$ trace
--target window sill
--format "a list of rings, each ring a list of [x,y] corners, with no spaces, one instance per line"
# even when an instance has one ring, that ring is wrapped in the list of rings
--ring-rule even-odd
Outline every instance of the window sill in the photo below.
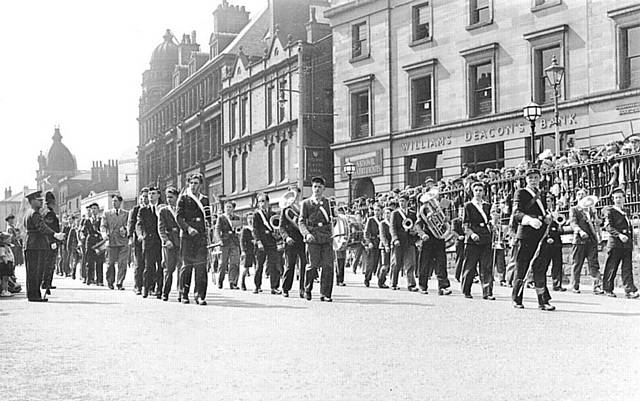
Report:
[[[409,47],[413,47],[422,45],[427,43],[432,42],[433,38],[431,36],[422,39],[414,40],[410,43],[409,42]]]
[[[562,4],[562,0],[556,0],[554,1],[549,1],[544,3],[540,5],[534,6],[531,7],[531,12],[535,12],[550,8]]]
[[[351,63],[355,63],[369,58],[370,56],[370,54],[364,54],[366,55],[361,55],[356,57],[352,57],[349,61]]]
[[[465,27],[466,30],[469,31],[481,28],[482,27],[487,26],[493,24],[493,20],[488,20],[490,21],[484,21],[471,24]]]

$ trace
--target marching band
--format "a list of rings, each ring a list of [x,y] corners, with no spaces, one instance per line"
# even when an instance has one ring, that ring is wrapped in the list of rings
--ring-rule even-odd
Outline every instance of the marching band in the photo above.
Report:
[[[574,205],[568,205],[567,198],[541,188],[542,172],[533,166],[524,173],[525,187],[514,183],[512,192],[500,190],[473,177],[466,177],[462,198],[452,200],[443,195],[429,176],[422,186],[380,195],[353,209],[324,196],[326,182],[322,177],[313,177],[310,197],[301,201],[299,189],[292,188],[277,201],[278,211],[273,212],[268,194],[257,194],[257,210],[243,218],[235,212],[235,201],[224,202],[224,214],[215,215],[207,197],[199,192],[203,182],[202,174],[193,174],[182,191],[172,187],[164,189],[166,204],[162,203],[161,190],[155,187],[142,188],[138,204],[131,211],[121,210],[122,198],[115,194],[111,209],[101,216],[97,204],[90,205],[79,229],[65,227],[64,234],[79,232],[79,238],[74,243],[83,248],[82,274],[87,284],[102,285],[102,254],[108,249],[109,263],[107,282],[110,289],[124,289],[127,237],[135,255],[134,292],[145,298],[150,295],[168,302],[174,275],[177,270],[178,301],[188,305],[193,272],[195,271],[194,298],[197,304],[206,305],[208,270],[212,272],[213,281],[221,290],[226,277],[231,290],[247,290],[246,280],[254,266],[254,293],[261,293],[263,273],[268,277],[271,294],[288,297],[297,276],[300,298],[312,299],[314,283],[319,281],[320,301],[332,302],[335,270],[337,286],[344,285],[344,271],[350,259],[354,272],[362,254],[364,285],[368,288],[375,275],[379,289],[389,288],[386,277],[390,274],[390,289],[399,290],[402,275],[408,291],[428,294],[428,282],[435,272],[439,296],[452,294],[447,267],[447,251],[454,251],[456,261],[452,265],[463,296],[472,299],[472,285],[479,282],[484,300],[495,300],[493,290],[494,280],[502,286],[512,286],[513,307],[522,310],[524,289],[531,286],[535,289],[539,310],[554,311],[547,282],[547,269],[551,263],[552,290],[563,291],[563,235],[570,234],[572,239],[572,291],[579,294],[582,267],[586,258],[594,294],[615,297],[614,284],[619,265],[626,298],[639,298],[632,271],[632,257],[638,229],[636,219],[625,209],[625,188],[611,190],[612,206],[603,208],[604,230],[608,238],[604,274],[599,273],[598,246],[604,238],[596,205],[600,199],[583,188],[576,188]],[[27,288],[30,300],[46,299],[52,288],[51,279],[57,245],[68,244],[53,209],[55,200],[47,193],[45,208],[41,207],[42,196],[40,192],[27,195],[34,210],[27,217]],[[36,295],[35,282],[46,291],[45,297]],[[62,270],[75,274],[74,266]],[[561,213],[568,208],[568,219]],[[119,266],[116,280],[115,263]]]

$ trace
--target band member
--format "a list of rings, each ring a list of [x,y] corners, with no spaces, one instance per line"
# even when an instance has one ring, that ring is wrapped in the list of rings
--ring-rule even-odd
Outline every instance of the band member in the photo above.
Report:
[[[336,215],[333,224],[333,228],[334,242],[333,247],[335,254],[336,264],[335,268],[336,278],[336,285],[340,286],[344,286],[345,266],[346,266],[349,238],[349,234],[352,227],[346,214],[347,210],[346,203],[341,202],[336,205]]]
[[[277,237],[277,229],[271,225],[271,219],[273,215],[270,207],[268,194],[261,193],[257,195],[258,209],[254,215],[253,226],[253,235],[257,245],[260,250],[264,250],[266,269],[270,279],[271,290],[271,294],[278,295],[282,293],[279,289],[281,272],[280,267],[281,256],[278,251]],[[261,286],[262,267],[260,265],[256,272],[256,286],[254,293],[260,292]]]
[[[127,231],[129,239],[129,246],[134,248],[134,261],[135,265],[134,270],[134,290],[137,296],[142,294],[143,280],[143,274],[145,265],[144,254],[142,247],[142,239],[137,236],[136,226],[139,210],[148,205],[148,188],[143,187],[140,192],[137,205],[135,205],[129,213]]]
[[[585,258],[586,259],[590,275],[593,281],[593,294],[598,295],[603,294],[602,286],[602,282],[598,257],[598,246],[599,238],[595,227],[599,224],[596,213],[592,206],[585,205],[582,200],[586,197],[587,193],[585,189],[581,188],[576,191],[577,205],[571,208],[569,217],[570,223],[574,233],[572,255],[573,262],[572,275],[572,285],[574,293],[580,293],[580,277]]]
[[[100,286],[104,286],[104,266],[106,259],[106,252],[97,250],[96,253],[96,261],[95,265],[96,281],[96,285]],[[102,224],[103,217],[102,216],[102,212],[97,205],[93,208],[92,206],[94,219],[93,222],[95,230],[100,236],[99,242],[102,238],[100,232],[100,228]]]
[[[412,227],[416,221],[416,215],[408,210],[409,195],[403,192],[399,197],[399,207],[391,214],[390,231],[392,239],[391,258],[391,277],[393,290],[398,290],[398,278],[401,270],[406,273],[408,291],[419,291],[416,287],[415,276],[416,249],[415,244],[417,238],[414,230],[406,227],[404,223],[410,221]]]
[[[65,263],[67,264],[69,273],[73,280],[77,279],[76,278],[77,263],[81,258],[81,242],[78,235],[79,228],[78,227],[78,220],[76,216],[72,216],[70,220],[69,230],[64,244],[68,257],[67,261]]]
[[[333,276],[332,216],[329,200],[323,197],[326,183],[323,177],[312,177],[312,195],[302,202],[298,225],[307,245],[307,250],[309,257],[309,263],[305,277],[305,296],[308,301],[312,299],[313,282],[318,276],[318,269],[321,269],[320,280],[320,301],[332,302]]]
[[[463,273],[462,277],[461,290],[463,294],[466,298],[472,298],[471,289],[474,277],[478,274],[477,266],[479,265],[479,276],[483,294],[483,299],[491,300],[495,300],[493,293],[493,271],[491,262],[492,252],[492,232],[490,226],[491,223],[489,218],[491,210],[490,205],[482,200],[485,193],[484,184],[477,182],[472,185],[473,199],[465,204],[464,209],[463,225],[466,234]]]
[[[253,221],[254,217],[253,214],[248,214],[246,218],[247,223],[243,228],[240,236],[241,262],[243,266],[243,270],[241,274],[241,283],[240,288],[245,292],[247,288],[245,282],[246,277],[250,276],[250,268],[254,266],[255,260],[255,242],[253,238]]]
[[[458,282],[462,281],[461,280],[463,267],[464,257],[465,234],[462,221],[461,212],[460,215],[452,220],[452,229],[457,236],[455,246],[456,251],[455,266],[456,264],[455,277]]]
[[[207,254],[208,236],[206,219],[210,217],[205,209],[209,204],[209,199],[200,193],[200,187],[203,183],[203,176],[197,173],[190,176],[188,186],[185,191],[178,199],[176,219],[181,228],[181,243],[182,265],[180,271],[180,283],[182,287],[182,304],[189,304],[188,296],[191,283],[192,272],[195,268],[195,281],[196,303],[206,306],[207,278]]]
[[[176,219],[176,204],[178,196],[178,192],[176,188],[172,187],[165,188],[165,196],[167,204],[159,209],[158,216],[158,232],[161,240],[162,248],[163,284],[162,301],[168,301],[169,295],[172,285],[173,275],[180,260],[180,228]],[[181,301],[179,274],[178,275],[178,302]]]
[[[86,266],[85,271],[86,284],[89,285],[93,284],[102,285],[102,270],[101,266],[98,266],[99,261],[98,256],[94,247],[101,239],[101,235],[99,229],[100,225],[99,218],[99,206],[97,203],[93,203],[88,206],[87,219],[86,217],[82,229],[84,240],[84,253],[85,255],[84,262]]]
[[[506,228],[502,223],[502,207],[498,206],[494,206],[491,217],[492,221],[492,264],[495,268],[495,272],[498,280],[501,286],[506,286],[506,270],[505,249],[507,244],[506,237]]]
[[[236,205],[235,201],[227,201],[224,205],[225,214],[219,215],[216,224],[216,231],[221,243],[221,251],[218,280],[218,288],[222,289],[225,275],[228,271],[229,277],[229,285],[230,289],[240,289],[237,285],[239,276],[240,250],[240,242],[238,234],[235,230],[241,227],[241,218],[234,213]]]
[[[380,248],[380,267],[378,271],[378,287],[383,289],[390,288],[386,284],[387,276],[390,269],[391,245],[390,219],[393,208],[391,207],[385,207],[379,226]]]
[[[620,187],[612,190],[613,206],[607,208],[605,212],[605,228],[609,234],[607,256],[605,264],[603,288],[606,295],[611,297],[615,297],[614,291],[614,283],[619,265],[622,264],[622,280],[625,293],[627,298],[639,298],[638,291],[634,283],[632,268],[632,257],[634,234],[632,225],[629,219],[628,214],[624,207],[625,201],[625,193],[623,188]]]
[[[285,242],[285,248],[284,252],[285,258],[285,269],[282,287],[284,297],[288,297],[288,294],[292,287],[295,273],[297,265],[299,273],[299,294],[300,298],[304,298],[304,281],[305,269],[307,262],[304,241],[298,225],[299,210],[298,207],[298,199],[299,191],[295,189],[286,193],[281,201],[280,228],[281,235]]]
[[[149,294],[156,295],[157,299],[162,299],[162,294],[163,278],[161,265],[162,257],[162,249],[160,237],[158,233],[158,211],[162,207],[160,190],[155,187],[149,187],[149,205],[140,209],[138,213],[136,228],[138,236],[142,239],[142,245],[145,261],[145,267],[143,276],[144,284],[143,298],[147,298]]]
[[[371,279],[380,261],[380,227],[382,215],[382,208],[377,202],[373,207],[373,215],[367,219],[364,232],[364,240],[366,256],[365,259],[365,274],[364,283],[366,287],[369,287]]]
[[[422,248],[419,256],[418,283],[420,289],[423,294],[428,294],[428,282],[434,271],[438,281],[438,295],[446,296],[451,294],[446,263],[446,246],[445,239],[438,238],[432,231],[432,228],[425,222],[423,218],[418,218],[416,229],[422,240]]]
[[[49,239],[46,237],[51,236],[55,239],[61,241],[64,239],[64,234],[55,232],[46,225],[40,212],[43,199],[41,191],[36,191],[27,195],[26,198],[31,208],[25,213],[24,220],[24,225],[26,232],[25,257],[27,297],[29,302],[46,302],[47,298],[43,298],[40,292],[40,283],[45,266],[46,260],[46,254],[50,249]]]
[[[12,250],[14,254],[14,266],[19,266],[24,264],[23,240],[22,235],[19,228],[15,224],[15,217],[13,214],[9,214],[5,219],[7,226],[7,231],[11,236]]]
[[[107,284],[110,289],[114,290],[114,281],[118,290],[124,290],[123,284],[125,279],[128,262],[127,228],[128,211],[122,209],[121,206],[123,198],[119,195],[112,195],[112,209],[106,212],[102,218],[101,227],[101,232],[104,239],[108,240],[108,265],[106,275]],[[115,264],[118,263],[117,277],[116,279]]]
[[[530,264],[551,219],[543,202],[539,187],[541,175],[537,168],[529,168],[526,173],[526,187],[518,190],[515,195],[513,209],[513,222],[517,224],[516,239],[516,269],[512,294],[513,306],[519,309],[524,308],[522,301],[524,289],[524,280]],[[548,303],[546,285],[545,266],[532,264],[534,281],[540,310],[556,310]]]
[[[48,237],[50,245],[49,250],[46,254],[46,267],[43,273],[42,280],[42,289],[46,290],[46,294],[49,295],[51,289],[55,289],[56,287],[52,285],[52,281],[55,269],[59,243],[52,235]],[[54,209],[56,206],[55,195],[50,191],[45,192],[45,207],[41,211],[45,224],[55,232],[61,232],[60,223]]]

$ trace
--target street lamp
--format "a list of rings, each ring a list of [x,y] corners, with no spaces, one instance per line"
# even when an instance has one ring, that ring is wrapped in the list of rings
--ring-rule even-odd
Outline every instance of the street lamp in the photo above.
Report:
[[[559,131],[559,114],[558,105],[559,89],[564,76],[565,68],[559,64],[555,55],[553,55],[551,65],[544,70],[546,79],[549,84],[554,90],[554,116],[555,136],[554,140],[555,144],[555,152],[557,158],[560,152]]]
[[[344,173],[348,176],[348,205],[349,209],[351,207],[352,199],[352,176],[355,172],[356,168],[355,164],[349,161],[348,162],[344,164],[343,169]]]
[[[541,108],[538,104],[532,102],[523,108],[523,117],[530,122],[531,133],[530,134],[531,143],[530,152],[530,158],[532,165],[532,167],[535,162],[536,155],[535,152],[535,124],[536,120],[542,115]]]

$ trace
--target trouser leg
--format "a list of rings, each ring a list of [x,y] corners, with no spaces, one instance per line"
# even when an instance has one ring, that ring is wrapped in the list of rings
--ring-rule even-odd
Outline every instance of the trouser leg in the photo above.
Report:
[[[622,282],[625,293],[637,292],[637,289],[634,283],[632,268],[632,249],[627,248],[622,251],[622,261],[621,274]]]
[[[594,242],[589,245],[586,252],[587,256],[587,262],[590,275],[593,281],[593,287],[594,289],[598,288],[602,286],[602,279],[600,271],[599,261],[598,256],[598,245]]]
[[[256,254],[256,269],[254,279],[255,289],[261,289],[263,271],[266,259],[266,255],[264,250],[259,250]]]
[[[368,283],[370,282],[373,275],[378,266],[380,257],[380,249],[376,248],[370,248],[366,250],[365,269],[365,282]]]
[[[106,280],[108,285],[113,286],[115,279],[115,265],[118,259],[119,252],[121,248],[119,247],[108,247],[107,250],[108,264],[106,274]]]
[[[332,296],[333,282],[333,250],[331,244],[322,244],[321,251],[321,269],[322,267],[320,289],[321,295],[323,295],[330,298]]]
[[[231,288],[237,287],[239,276],[240,252],[239,247],[235,246],[230,251],[228,269],[229,276],[228,277],[229,283]]]
[[[134,275],[134,284],[136,289],[142,290],[144,283],[144,277],[145,261],[144,254],[141,243],[136,240],[135,244],[134,253],[135,264]]]
[[[304,246],[303,246],[298,249],[298,255],[297,259],[298,259],[299,283],[299,290],[301,294],[304,293],[305,285],[305,277],[306,273],[307,257],[306,250]]]
[[[307,247],[309,262],[308,268],[305,274],[305,291],[309,293],[313,290],[313,284],[318,275],[318,270],[321,266],[322,260],[322,244],[308,244]],[[333,269],[333,266],[330,267]]]
[[[432,253],[434,261],[435,274],[437,278],[438,282],[438,288],[441,289],[450,288],[450,282],[448,278],[447,265],[445,244],[444,241],[438,240],[436,243],[437,245]],[[429,276],[431,275],[429,272]]]
[[[503,282],[505,281],[506,266],[505,265],[505,249],[492,249],[492,264],[495,268],[497,279],[498,281]]]
[[[173,279],[173,274],[175,270],[178,260],[178,250],[174,248],[170,249],[164,247],[162,248],[163,282],[163,296],[168,297],[171,290]]]
[[[517,240],[515,247],[517,250],[515,254],[515,268],[512,294],[512,298],[515,303],[521,304],[524,290],[523,285],[525,276],[537,247],[538,242],[534,240]]]
[[[361,261],[364,248],[362,245],[357,245],[354,249],[354,256],[352,266],[354,275],[357,271],[357,268]]]
[[[564,278],[563,264],[562,253],[562,247],[555,246],[550,249],[551,253],[551,257],[552,269],[551,273],[553,282],[553,288],[561,288]]]
[[[607,292],[612,292],[614,289],[614,281],[617,274],[618,267],[622,258],[622,249],[618,248],[610,248],[607,252],[607,256],[605,264],[603,286],[603,290]]]
[[[406,252],[403,259],[403,268],[406,273],[407,287],[410,289],[416,287],[415,273],[416,263],[416,246],[411,244],[406,248]]]
[[[129,250],[127,246],[123,246],[119,248],[117,259],[118,267],[116,280],[116,284],[118,287],[122,287],[125,279],[128,266],[128,258]]]
[[[25,252],[26,284],[27,298],[30,300],[35,300],[41,298],[40,286],[41,274],[38,270],[40,265],[39,259],[41,258],[41,250],[33,250],[27,249]]]
[[[464,261],[464,250],[465,246],[464,241],[457,241],[456,244],[456,258],[455,262],[456,264],[455,277],[457,281],[460,281],[462,276]]]
[[[463,269],[461,284],[461,292],[466,295],[471,295],[471,289],[474,277],[477,275],[477,265],[479,261],[481,254],[481,247],[473,243],[469,243],[471,244],[466,244],[465,249]]]
[[[86,280],[88,284],[96,283],[95,279],[96,275],[95,271],[96,269],[96,256],[95,251],[91,249],[87,249],[86,254],[85,260],[86,264]]]
[[[580,286],[581,273],[587,251],[588,244],[573,244],[572,249],[572,273],[571,284],[574,290],[578,290]]]
[[[104,258],[104,253],[100,255],[96,254],[96,265],[95,263],[96,269],[95,267],[96,275],[96,283],[102,285],[104,281],[104,279],[103,268],[105,259]]]
[[[394,246],[391,250],[391,277],[392,287],[397,287],[398,283],[399,273],[404,264],[404,253],[407,247],[398,246]]]
[[[425,242],[422,247],[419,258],[418,271],[418,285],[421,291],[428,291],[428,284],[430,269],[430,265],[432,257],[433,249],[428,242]]]
[[[229,268],[229,260],[231,249],[230,251],[230,246],[224,246],[222,248],[219,263],[220,261],[218,272],[217,282],[218,288],[222,288],[225,277],[227,272]],[[215,274],[213,274],[214,279],[215,281]],[[216,283],[214,280],[214,284]]]
[[[338,253],[337,251],[336,253],[336,282],[339,283],[344,283],[345,267],[346,259],[343,254],[341,258]]]
[[[281,270],[280,265],[281,257],[279,253],[276,248],[269,248],[266,252],[266,262],[267,268],[269,272],[270,284],[272,290],[276,290],[279,289],[280,285]]]
[[[384,286],[386,283],[388,273],[390,264],[390,253],[385,250],[381,250],[381,258],[380,267],[378,271],[378,286]]]
[[[483,293],[483,297],[493,296],[493,273],[492,256],[492,252],[491,245],[487,244],[482,246],[481,253],[479,260],[479,275]]]
[[[510,249],[509,258],[506,267],[505,279],[508,285],[513,285],[514,277],[516,269],[516,256],[518,253],[519,243],[516,241]]]

